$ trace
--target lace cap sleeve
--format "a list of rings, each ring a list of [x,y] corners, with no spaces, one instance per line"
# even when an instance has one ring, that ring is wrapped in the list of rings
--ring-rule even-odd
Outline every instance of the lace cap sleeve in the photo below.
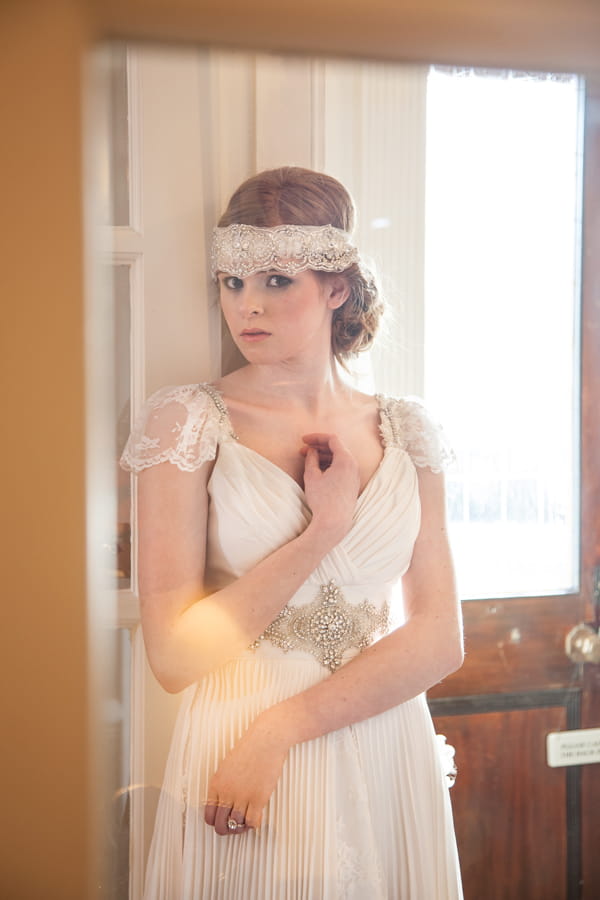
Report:
[[[384,444],[399,447],[408,453],[416,466],[430,468],[435,474],[448,468],[455,461],[455,455],[442,428],[430,415],[423,405],[417,400],[385,398],[380,398],[381,418],[381,430]]]
[[[120,461],[122,468],[137,473],[167,460],[181,470],[191,472],[197,469],[205,462],[215,458],[220,431],[220,417],[214,402],[202,385],[188,385],[176,387],[166,387],[159,390],[150,397],[143,408],[131,432]]]

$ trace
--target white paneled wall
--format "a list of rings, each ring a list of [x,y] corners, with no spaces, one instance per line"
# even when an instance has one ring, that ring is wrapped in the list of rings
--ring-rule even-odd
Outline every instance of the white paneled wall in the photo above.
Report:
[[[208,289],[206,250],[208,224],[202,202],[210,158],[210,144],[207,140],[202,118],[207,75],[205,61],[197,52],[156,49],[139,53],[143,136],[142,159],[144,260],[145,280],[144,313],[146,331],[144,342],[146,393],[163,385],[216,377],[219,372],[219,354],[212,321],[214,317],[207,299]]]
[[[425,67],[331,61],[324,64],[324,146],[323,169],[341,180],[353,194],[358,210],[357,242],[365,256],[375,262],[389,310],[385,327],[372,354],[373,384],[382,393],[423,394],[423,289],[425,166],[425,111],[427,71]]]

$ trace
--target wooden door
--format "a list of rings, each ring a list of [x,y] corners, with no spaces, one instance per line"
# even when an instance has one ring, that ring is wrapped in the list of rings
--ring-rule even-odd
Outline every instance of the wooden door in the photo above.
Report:
[[[598,622],[600,597],[593,595],[593,568],[600,563],[600,80],[587,83],[585,116],[582,325],[581,488],[581,564],[580,591],[574,594],[503,600],[483,600],[464,602],[466,660],[462,669],[428,694],[436,727],[456,749],[458,776],[452,795],[466,900],[591,900],[600,896],[600,764],[551,768],[546,763],[546,736],[549,732],[600,726],[600,666],[574,664],[565,655],[565,635],[577,622]]]

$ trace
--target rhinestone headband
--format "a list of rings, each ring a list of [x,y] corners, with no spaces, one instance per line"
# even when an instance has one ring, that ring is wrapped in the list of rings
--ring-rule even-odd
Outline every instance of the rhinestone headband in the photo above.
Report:
[[[330,272],[342,272],[354,263],[359,262],[359,254],[348,233],[331,225],[316,226],[283,225],[272,227],[259,227],[243,224],[235,224],[214,229],[211,253],[211,270],[213,279],[220,272],[242,278],[264,270],[275,269],[289,275],[294,275],[307,269]]]

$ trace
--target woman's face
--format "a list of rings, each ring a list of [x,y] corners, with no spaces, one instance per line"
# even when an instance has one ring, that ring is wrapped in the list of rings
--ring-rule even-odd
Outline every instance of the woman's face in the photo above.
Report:
[[[330,352],[332,311],[346,299],[340,297],[339,279],[321,278],[315,273],[309,270],[293,275],[287,275],[275,269],[241,278],[219,273],[218,278],[222,310],[233,339],[244,356],[252,363],[269,364],[296,359],[318,352]]]

